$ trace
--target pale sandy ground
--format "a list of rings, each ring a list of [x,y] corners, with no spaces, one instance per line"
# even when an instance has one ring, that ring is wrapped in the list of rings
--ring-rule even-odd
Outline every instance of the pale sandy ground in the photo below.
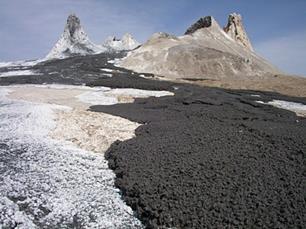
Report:
[[[275,92],[285,95],[297,97],[301,97],[306,98],[306,77],[302,77],[287,75],[283,75],[280,74],[276,75],[272,75],[248,77],[246,78],[241,77],[239,78],[235,77],[220,79],[201,78],[185,79],[172,79],[168,77],[156,76],[155,79],[160,80],[166,80],[176,82],[185,83],[189,83],[202,86],[215,87],[228,89],[249,90]],[[276,107],[289,110],[295,112],[299,116],[306,117],[306,107],[301,104],[296,104],[292,103],[286,104],[286,101],[280,103],[276,102],[277,103],[272,102],[266,104],[271,105]]]
[[[8,87],[12,91],[8,97],[12,99],[23,100],[34,102],[42,103],[55,104],[67,106],[77,109],[85,109],[89,107],[89,104],[82,103],[75,97],[89,90],[69,89],[61,89],[47,88],[43,88],[32,86],[27,86],[25,87],[22,86],[18,87]]]
[[[266,91],[275,92],[286,95],[297,97],[306,97],[306,77],[295,76],[287,75],[274,75],[247,77],[231,77],[220,79],[212,79],[215,77],[206,76],[208,77],[203,77],[187,79],[182,79],[178,78],[174,79],[164,76],[155,75],[155,79],[160,80],[194,84],[202,86],[216,87],[228,89],[249,90]]]
[[[244,79],[242,78],[237,79],[231,78],[232,79],[212,80],[201,80],[192,82],[192,83],[200,85],[218,87],[222,88],[235,89],[251,90],[268,91],[277,92],[286,95],[300,97],[306,97],[306,77],[301,77],[281,75],[270,76],[262,77],[252,77],[254,78],[249,77]],[[188,81],[189,83],[192,81]]]
[[[69,112],[59,112],[57,120],[57,126],[50,134],[50,136],[56,139],[69,141],[75,143],[81,148],[90,151],[98,152],[102,153],[106,151],[114,141],[119,140],[123,141],[134,137],[134,133],[135,129],[140,125],[129,120],[107,114],[101,113],[92,112],[81,109],[74,109]]]
[[[134,131],[140,124],[128,120],[123,118],[103,113],[92,112],[87,110],[91,105],[77,98],[84,93],[89,93],[93,91],[85,87],[83,88],[55,88],[28,86],[15,86],[13,87],[8,87],[11,91],[8,97],[12,99],[24,100],[33,102],[55,104],[69,107],[72,109],[60,110],[57,111],[57,125],[55,129],[53,129],[49,135],[53,138],[58,140],[71,142],[83,149],[90,151],[102,153],[106,151],[114,141],[119,140],[126,140],[134,137]],[[296,89],[290,84],[286,87],[282,85],[283,90],[275,90],[279,92],[288,92],[286,94],[298,96],[306,96],[306,90],[302,90],[301,88],[306,88],[305,81],[301,80],[299,87],[295,81]],[[115,89],[112,93],[108,92],[104,94],[111,94],[111,96],[116,96],[119,103],[124,102],[132,102],[135,100],[132,96],[119,93]],[[254,83],[251,86],[243,87],[236,86],[240,89],[249,89],[260,90],[263,86]],[[306,113],[305,106],[298,110],[294,110],[291,106],[291,110],[297,113],[297,115],[306,117]],[[212,85],[215,86],[225,87],[223,84],[221,85]],[[195,82],[198,84],[203,84],[203,82]],[[232,88],[230,84],[228,88]]]
[[[204,86],[223,88],[227,89],[250,90],[261,91],[276,92],[285,95],[297,97],[301,97],[306,98],[306,77],[302,77],[285,75],[268,75],[266,76],[256,77],[256,76],[243,79],[243,77],[237,78],[233,77],[216,80],[207,78],[205,79],[201,78],[193,79],[185,80],[187,79],[172,79],[168,77],[156,76],[155,77],[156,80],[166,80],[176,82],[185,83],[189,83],[197,85]],[[272,103],[266,103],[277,107],[293,111],[299,116],[306,117],[306,107],[301,104],[282,104],[276,103],[270,102]]]
[[[90,90],[82,89],[65,89],[41,88],[32,86],[26,87],[20,86],[22,87],[10,87],[11,92],[8,97],[12,99],[24,100],[34,102],[64,105],[72,108],[71,110],[63,111],[57,111],[57,126],[50,134],[51,137],[58,140],[62,140],[72,142],[76,144],[81,148],[86,150],[104,153],[115,140],[125,140],[134,137],[134,131],[140,125],[123,118],[103,113],[90,112],[86,109],[92,104],[87,104],[80,101],[75,97]],[[134,100],[128,97],[126,98],[117,99],[121,102],[130,102]]]
[[[297,97],[302,97],[306,98],[306,77],[302,77],[282,75],[272,75],[261,78],[257,77],[245,79],[244,80],[240,79],[228,79],[218,80],[214,81],[210,80],[194,81],[193,83],[200,85],[217,87],[231,89],[254,90],[275,92],[286,95]],[[301,106],[297,104],[297,108],[290,105],[288,110],[295,112],[299,116],[306,117],[306,113],[305,106]],[[275,104],[271,103],[269,104],[281,108],[286,109],[286,105],[284,106],[280,106],[284,104],[275,103]]]

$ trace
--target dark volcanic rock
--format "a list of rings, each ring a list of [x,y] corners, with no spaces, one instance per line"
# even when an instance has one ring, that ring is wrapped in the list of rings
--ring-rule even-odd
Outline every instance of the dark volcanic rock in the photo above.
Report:
[[[189,27],[185,33],[185,35],[191,34],[198,30],[198,29],[210,27],[212,24],[212,17],[210,16],[206,16],[201,18],[195,23],[191,26]]]
[[[150,80],[140,77],[140,75],[144,75],[148,77],[155,77],[151,74],[141,73],[137,73],[118,67],[116,67],[107,61],[117,58],[120,58],[124,56],[126,52],[122,52],[118,53],[104,53],[95,55],[77,56],[64,59],[57,59],[44,62],[41,63],[32,67],[28,67],[27,69],[40,73],[37,75],[14,76],[6,77],[0,77],[0,85],[23,84],[48,84],[52,83],[61,84],[66,84],[96,86],[100,85],[115,88],[134,88],[154,90],[166,90],[173,84],[171,83]],[[102,69],[104,68],[113,69],[112,77],[110,77]],[[9,70],[8,68],[0,68],[0,72],[5,72]],[[14,67],[14,70],[20,70],[20,67]]]
[[[136,137],[127,141],[114,143],[106,155],[110,166],[116,174],[116,185],[121,189],[124,199],[133,209],[148,228],[279,228],[303,228],[306,223],[306,119],[297,117],[294,113],[257,103],[256,100],[267,101],[277,99],[305,103],[305,99],[288,97],[273,93],[248,91],[223,90],[162,81],[155,81],[142,78],[137,73],[114,66],[107,61],[124,54],[100,54],[45,62],[28,69],[42,73],[41,75],[8,77],[0,77],[0,85],[28,83],[47,83],[86,84],[92,86],[127,87],[156,90],[169,90],[174,92],[175,96],[157,98],[137,99],[133,104],[121,104],[110,106],[93,106],[91,110],[120,116],[144,124],[136,130]],[[114,70],[113,77],[107,77],[101,69],[108,68]],[[7,145],[4,141],[0,149],[6,149]],[[261,97],[252,97],[253,93]]]
[[[80,20],[76,15],[72,14],[73,15],[69,15],[69,17],[67,19],[67,27],[71,37],[73,37],[76,30],[80,29],[81,27]]]
[[[145,124],[136,130],[136,137],[127,141],[114,143],[106,155],[110,166],[117,175],[116,184],[122,191],[125,201],[134,209],[147,228],[286,228],[290,227],[301,228],[306,224],[306,169],[306,120],[298,117],[291,112],[256,103],[251,95],[255,92],[247,92],[205,88],[181,85],[173,97],[138,99],[132,104],[123,104],[111,106],[93,106],[91,110],[113,114]],[[271,93],[260,93],[262,100],[281,99],[292,100],[292,98]],[[305,102],[304,99],[296,99]]]

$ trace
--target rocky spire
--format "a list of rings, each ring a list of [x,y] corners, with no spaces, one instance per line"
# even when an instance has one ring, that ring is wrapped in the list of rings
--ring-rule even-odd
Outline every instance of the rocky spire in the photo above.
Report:
[[[214,20],[211,16],[206,16],[201,18],[198,21],[192,25],[186,30],[185,35],[191,34],[198,30],[199,29],[210,27],[211,27]]]
[[[64,31],[60,38],[55,45],[46,58],[49,59],[59,58],[63,58],[75,55],[84,55],[97,53],[105,51],[105,49],[91,42],[88,36],[85,32],[81,25],[80,19],[74,14],[68,16]]]
[[[233,13],[229,15],[228,20],[226,27],[224,27],[224,31],[233,39],[243,46],[247,48],[252,51],[253,51],[253,48],[245,30],[242,22],[242,18],[240,14]]]
[[[70,36],[73,37],[76,31],[81,29],[81,25],[80,20],[75,14],[72,14],[68,16],[67,21],[66,28],[64,29],[68,31],[66,32],[69,32]]]

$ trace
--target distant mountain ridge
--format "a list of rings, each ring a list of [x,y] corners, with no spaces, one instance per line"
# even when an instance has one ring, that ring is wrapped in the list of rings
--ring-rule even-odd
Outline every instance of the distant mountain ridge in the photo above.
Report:
[[[152,73],[156,75],[166,76],[167,78],[180,79],[210,79],[214,80],[232,76],[237,77],[262,76],[268,74],[277,74],[281,72],[275,67],[255,53],[251,43],[244,28],[241,15],[233,13],[228,16],[228,20],[226,26],[222,29],[212,16],[202,17],[187,29],[184,35],[178,37],[164,33],[155,33],[145,44],[141,45],[128,32],[120,40],[115,37],[109,37],[102,45],[97,45],[91,41],[81,25],[80,19],[75,14],[69,15],[64,31],[60,38],[48,55],[46,59],[64,58],[76,55],[84,55],[95,54],[105,52],[114,52],[126,50],[130,51],[127,57],[121,61],[121,66],[139,72]]]

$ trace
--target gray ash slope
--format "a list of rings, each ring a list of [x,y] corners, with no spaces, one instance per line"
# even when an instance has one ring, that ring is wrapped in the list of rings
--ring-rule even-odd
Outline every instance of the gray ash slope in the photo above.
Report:
[[[305,98],[294,98],[272,93],[262,92],[225,90],[152,80],[141,78],[138,73],[115,67],[106,61],[119,56],[114,55],[100,54],[45,62],[30,68],[41,73],[41,75],[8,77],[0,78],[0,85],[29,83],[34,84],[50,83],[85,84],[92,86],[127,87],[155,90],[172,90],[176,95],[172,97],[138,99],[132,104],[124,104],[109,106],[93,106],[90,110],[116,115],[145,124],[137,129],[135,138],[127,141],[114,143],[107,153],[109,164],[116,174],[116,185],[121,189],[124,199],[133,209],[148,228],[167,227],[187,228],[220,227],[277,227],[281,228],[302,227],[306,224],[306,186],[305,182],[306,121],[291,112],[256,103],[259,98],[250,95],[257,94],[261,96],[260,100],[265,101],[276,99],[305,103]],[[110,78],[100,69],[105,67],[117,70]]]

